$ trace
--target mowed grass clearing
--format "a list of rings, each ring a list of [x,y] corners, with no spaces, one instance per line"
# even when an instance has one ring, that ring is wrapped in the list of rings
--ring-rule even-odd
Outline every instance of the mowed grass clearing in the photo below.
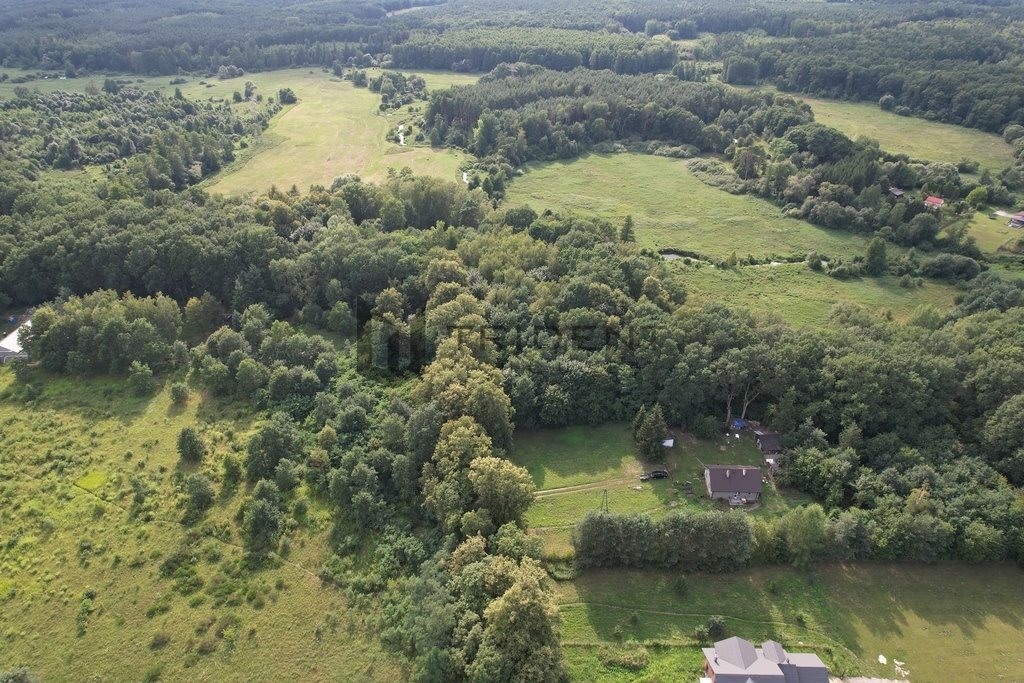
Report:
[[[862,135],[877,140],[885,151],[905,154],[915,159],[955,163],[964,158],[978,161],[981,168],[995,172],[1005,168],[1013,163],[1012,148],[998,135],[956,125],[930,121],[915,117],[900,116],[880,109],[877,104],[820,99],[798,96],[811,105],[817,121],[838,129],[852,138]]]
[[[722,302],[728,305],[766,312],[776,313],[793,326],[824,327],[833,306],[842,302],[857,304],[875,313],[890,312],[895,320],[906,321],[919,306],[932,305],[943,311],[952,309],[957,291],[954,287],[937,281],[924,280],[923,286],[902,287],[895,276],[869,277],[840,280],[810,269],[803,263],[755,266],[727,269],[705,267],[695,268],[678,265],[685,270],[684,280],[689,294],[687,305],[696,306],[711,302]]]
[[[685,433],[675,433],[675,447],[664,449],[663,455],[657,462],[646,462],[638,455],[629,424],[608,424],[599,426],[517,431],[511,458],[530,472],[537,488],[536,498],[524,517],[531,531],[543,539],[545,555],[554,559],[572,555],[571,530],[587,513],[607,507],[612,513],[645,513],[657,518],[681,507],[706,509],[727,507],[724,503],[707,500],[703,477],[704,464],[727,464],[761,466],[764,460],[747,433],[739,439],[724,436],[712,441],[701,440]],[[810,497],[795,491],[780,491],[769,481],[764,493],[763,504],[752,514],[773,515],[782,514],[794,505],[810,502]],[[667,468],[673,475],[668,479],[640,482],[639,477],[644,471]]]
[[[740,258],[750,254],[761,257],[816,251],[824,255],[853,256],[865,252],[866,240],[848,233],[823,229],[802,220],[786,218],[779,208],[760,198],[734,195],[702,183],[688,168],[684,160],[634,153],[591,154],[575,160],[532,165],[509,185],[506,206],[529,205],[536,210],[570,211],[607,220],[619,226],[627,214],[634,217],[638,242],[644,247],[689,251],[717,260],[726,259],[735,251]]]
[[[694,680],[701,664],[700,645],[693,637],[694,629],[712,615],[723,615],[728,633],[760,642],[771,637],[793,650],[814,650],[831,666],[833,675],[863,674],[898,679],[894,661],[900,661],[913,681],[1020,680],[1024,677],[1024,654],[1018,646],[1024,637],[1024,609],[1016,595],[1024,571],[1012,565],[823,564],[810,574],[786,568],[758,568],[726,575],[689,575],[684,595],[676,589],[677,573],[654,571],[595,570],[555,587],[573,679],[594,681],[659,680],[659,674],[676,666],[672,680]],[[649,665],[623,678],[624,668],[606,664],[612,653],[633,651],[645,642]],[[878,655],[885,655],[888,664],[879,664]]]
[[[235,520],[246,489],[225,496],[220,482],[215,505],[191,531],[181,524],[183,513],[175,480],[197,468],[218,483],[223,457],[242,454],[256,417],[249,406],[228,400],[212,400],[195,391],[185,407],[173,406],[166,386],[152,397],[138,398],[128,393],[124,380],[53,377],[33,372],[32,381],[42,393],[30,406],[18,398],[11,369],[0,371],[0,669],[25,665],[44,681],[249,680],[405,680],[400,663],[383,651],[376,636],[339,590],[323,585],[317,575],[326,553],[332,511],[312,498],[303,524],[288,534],[292,551],[262,569],[244,570],[242,543]],[[199,428],[210,449],[199,468],[181,466],[176,451],[176,436],[185,425]],[[164,574],[164,561],[184,548],[195,554],[197,587]],[[143,507],[133,514],[133,495],[143,490]]]
[[[978,246],[983,252],[992,253],[999,251],[1006,244],[1024,238],[1024,229],[1010,227],[1008,217],[990,214],[990,212],[982,210],[975,213],[970,222],[969,234],[975,237]]]

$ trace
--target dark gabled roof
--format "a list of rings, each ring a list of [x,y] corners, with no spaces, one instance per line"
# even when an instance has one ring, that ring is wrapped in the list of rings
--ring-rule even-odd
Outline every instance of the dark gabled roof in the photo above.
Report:
[[[715,492],[736,493],[760,493],[762,489],[762,474],[760,468],[752,466],[738,465],[708,465],[706,469],[709,475],[710,485],[711,490]]]
[[[764,451],[782,451],[781,437],[778,433],[770,432],[764,432],[762,433],[758,433],[756,437],[758,442],[759,448]]]

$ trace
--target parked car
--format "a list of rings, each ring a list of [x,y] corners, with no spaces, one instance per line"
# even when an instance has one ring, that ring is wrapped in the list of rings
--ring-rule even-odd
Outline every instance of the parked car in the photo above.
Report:
[[[667,470],[654,470],[649,472],[643,473],[640,477],[640,481],[648,481],[652,480],[659,479],[669,478],[670,474]]]

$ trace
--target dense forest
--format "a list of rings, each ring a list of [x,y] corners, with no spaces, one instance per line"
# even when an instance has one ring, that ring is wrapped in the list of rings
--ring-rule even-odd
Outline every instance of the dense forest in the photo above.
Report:
[[[150,75],[212,70],[227,64],[251,71],[302,65],[395,65],[399,67],[488,71],[501,63],[526,62],[560,70],[584,67],[626,73],[666,72],[682,59],[725,62],[724,79],[736,83],[770,82],[787,91],[879,102],[894,111],[1000,132],[1005,125],[1024,119],[1019,33],[1024,9],[1012,3],[956,3],[888,2],[864,4],[781,2],[755,7],[744,1],[665,3],[658,0],[637,0],[624,6],[612,3],[465,2],[381,3],[340,0],[325,5],[246,3],[243,12],[227,1],[212,9],[184,0],[154,6],[133,2],[117,3],[115,11],[99,11],[104,2],[87,2],[66,10],[60,3],[13,4],[0,11],[0,65],[61,71],[68,75],[101,71],[135,72]],[[421,11],[391,14],[407,5]],[[287,21],[279,21],[279,12],[287,11]]]
[[[779,432],[786,449],[778,481],[816,501],[773,517],[714,510],[672,510],[662,517],[592,511],[572,531],[577,568],[623,567],[711,573],[831,560],[1024,562],[1024,280],[1003,280],[994,265],[1021,265],[1020,254],[985,255],[967,233],[966,222],[984,202],[1010,206],[1024,193],[1024,108],[1017,5],[941,3],[661,2],[600,3],[348,1],[317,3],[79,2],[70,9],[50,1],[9,3],[0,10],[2,66],[82,73],[198,74],[243,80],[245,71],[311,64],[381,95],[380,115],[427,100],[415,123],[432,145],[467,151],[466,183],[395,170],[375,184],[350,174],[310,188],[255,188],[245,197],[223,197],[199,185],[257,140],[281,107],[304,95],[287,88],[264,94],[247,82],[229,103],[142,90],[122,75],[82,93],[34,91],[28,76],[0,107],[0,311],[33,309],[22,340],[29,359],[13,361],[4,398],[33,411],[50,382],[115,375],[135,397],[151,397],[166,379],[175,405],[195,392],[249,409],[261,419],[217,471],[179,477],[185,525],[196,548],[217,494],[237,489],[245,499],[233,523],[252,573],[276,566],[306,509],[293,495],[300,484],[329,509],[329,550],[313,580],[377,615],[372,625],[387,647],[407,660],[410,681],[568,681],[549,573],[524,519],[536,491],[530,471],[510,461],[515,430],[632,422],[639,449],[657,450],[669,426],[711,440],[735,417],[763,420]],[[684,159],[698,180],[731,193],[757,195],[796,218],[865,237],[866,255],[847,258],[814,252],[772,255],[837,278],[897,276],[905,288],[933,277],[957,292],[948,310],[922,305],[905,321],[851,304],[837,304],[820,330],[792,326],[770,311],[690,299],[681,269],[637,243],[631,218],[619,223],[506,202],[506,190],[525,164],[626,150]],[[730,83],[773,83],[783,90],[880,101],[881,107],[1000,132],[1013,149],[1015,163],[1001,172],[911,158],[815,122],[812,109],[789,94],[731,87]],[[477,84],[426,92],[426,80],[376,66],[485,72]],[[161,577],[187,582],[198,551],[190,547],[162,559]],[[183,463],[201,463],[207,447],[197,430],[183,429],[175,445]],[[892,189],[944,196],[941,212]],[[146,490],[133,479],[130,514],[145,512]],[[753,264],[734,255],[715,268]],[[702,69],[719,61],[723,83]]]
[[[755,522],[720,512],[650,522],[592,516],[578,530],[580,563],[604,566],[660,566],[720,571],[755,562],[809,562],[822,557],[934,560],[1020,558],[1024,547],[1024,513],[1015,502],[1024,473],[1021,434],[1022,288],[979,277],[950,317],[926,310],[905,326],[855,308],[839,308],[824,332],[793,330],[779,320],[717,305],[679,310],[687,294],[665,262],[620,239],[614,226],[512,209],[490,212],[480,190],[406,175],[381,188],[349,179],[302,196],[269,193],[252,200],[215,200],[194,192],[165,196],[161,214],[187,209],[194,217],[163,229],[162,247],[118,252],[123,264],[149,266],[109,286],[138,294],[70,294],[104,287],[81,271],[52,269],[65,293],[36,311],[26,347],[43,368],[69,374],[125,373],[135,391],[152,391],[153,375],[184,367],[212,394],[238,395],[273,415],[250,440],[238,472],[254,485],[241,525],[247,545],[255,555],[273,550],[281,539],[283,494],[300,478],[381,539],[372,567],[355,572],[345,558],[351,539],[339,538],[321,577],[388,602],[385,639],[409,657],[422,680],[563,679],[564,672],[536,545],[523,535],[522,516],[533,495],[527,472],[505,460],[514,426],[584,424],[629,419],[643,407],[658,406],[667,421],[703,434],[731,414],[770,419],[791,446],[785,477],[823,502],[830,514],[798,511],[776,522]],[[685,539],[737,523],[734,552],[710,556]],[[353,357],[281,320],[288,317],[346,335],[358,348],[352,374]],[[141,204],[127,198],[111,208],[122,214],[143,214],[131,230],[142,241],[156,237]],[[216,232],[218,264],[203,263],[201,223],[232,227]],[[402,377],[415,378],[404,390],[389,390],[373,377]],[[680,539],[668,556],[644,535]],[[32,401],[34,376],[24,372],[23,399]],[[172,271],[169,263],[195,264],[194,274]],[[395,581],[405,590],[382,592]],[[613,533],[608,525],[634,525]]]

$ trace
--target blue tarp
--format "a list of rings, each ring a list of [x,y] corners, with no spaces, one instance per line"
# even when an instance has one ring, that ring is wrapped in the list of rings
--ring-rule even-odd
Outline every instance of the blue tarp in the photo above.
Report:
[[[730,427],[736,430],[741,430],[746,428],[747,424],[745,420],[740,418],[733,418]]]

